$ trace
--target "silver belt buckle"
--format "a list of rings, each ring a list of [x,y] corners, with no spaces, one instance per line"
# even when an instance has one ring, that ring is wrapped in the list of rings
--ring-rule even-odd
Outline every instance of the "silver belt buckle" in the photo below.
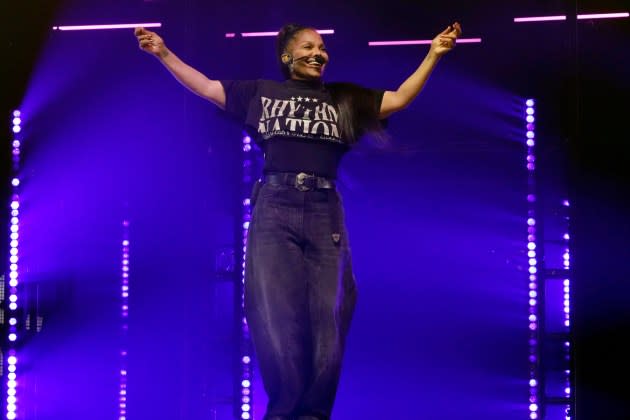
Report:
[[[305,185],[304,183],[306,179],[309,175],[305,173],[301,172],[302,173],[297,174],[295,180],[295,188],[299,190],[300,191],[307,191],[310,189],[309,186]]]

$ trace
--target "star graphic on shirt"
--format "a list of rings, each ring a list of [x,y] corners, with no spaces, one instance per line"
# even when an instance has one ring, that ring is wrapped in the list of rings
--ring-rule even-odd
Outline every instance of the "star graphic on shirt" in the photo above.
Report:
[[[305,102],[310,102],[311,99],[307,97],[306,99],[305,97]]]
[[[312,98],[312,101],[316,103],[317,102],[318,102],[317,98]]]
[[[300,96],[296,99],[298,99],[298,102],[302,101],[303,98]]]
[[[295,97],[293,97],[289,98],[293,101],[295,101]]]

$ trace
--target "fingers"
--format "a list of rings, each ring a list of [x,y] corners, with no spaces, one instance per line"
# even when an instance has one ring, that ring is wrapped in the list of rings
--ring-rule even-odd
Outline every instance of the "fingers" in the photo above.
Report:
[[[162,42],[159,36],[154,32],[149,31],[141,27],[139,27],[134,29],[134,34],[137,38],[139,44],[139,48],[146,51],[152,50],[159,45],[158,44]]]
[[[442,36],[438,38],[438,39],[440,46],[449,48],[450,49],[454,48],[456,44],[456,38],[454,37]]]
[[[145,37],[150,37],[152,36],[157,37],[157,35],[155,32],[149,31],[144,28],[140,27],[134,29],[134,35],[139,38],[137,39],[142,39]]]
[[[457,21],[453,24],[448,26],[447,30],[446,30],[439,35],[439,41],[441,45],[450,48],[454,48],[456,44],[457,38],[462,34],[461,26]]]
[[[461,25],[457,22],[453,23],[455,24],[450,25],[443,31],[438,35],[441,35],[454,34],[457,36],[461,35],[462,31],[461,29]]]
[[[435,38],[432,43],[432,49],[440,56],[455,48],[457,39],[462,33],[461,26],[457,21],[450,25]]]
[[[455,44],[455,40],[462,34],[461,26],[458,21],[453,23],[453,24],[448,26],[445,30],[441,32],[438,36],[440,39],[444,38],[448,38],[452,40]]]
[[[444,30],[438,35],[445,35],[452,31],[452,26],[450,25],[448,26],[447,26],[445,30]]]
[[[440,46],[446,48],[451,49],[455,47],[455,42],[454,42],[451,40],[440,40]]]
[[[456,22],[452,25],[451,26],[452,28],[455,33],[456,38],[462,34],[461,24],[460,26],[459,22]]]

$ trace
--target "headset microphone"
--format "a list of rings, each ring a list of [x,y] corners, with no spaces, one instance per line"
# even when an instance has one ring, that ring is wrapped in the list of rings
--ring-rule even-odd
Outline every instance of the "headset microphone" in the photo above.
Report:
[[[311,57],[307,56],[304,56],[294,59],[292,55],[288,54],[284,54],[283,57],[283,63],[288,64],[286,65],[291,65],[298,61],[301,61],[310,59]],[[321,65],[325,64],[327,61],[324,57],[320,55],[315,55],[317,56],[312,57],[317,63]]]

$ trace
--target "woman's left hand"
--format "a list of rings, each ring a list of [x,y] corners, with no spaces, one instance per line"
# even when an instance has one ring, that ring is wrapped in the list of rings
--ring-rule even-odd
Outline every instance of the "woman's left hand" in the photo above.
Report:
[[[444,31],[439,34],[432,40],[431,47],[431,52],[440,57],[447,53],[455,47],[457,38],[462,34],[461,26],[457,21],[453,24],[448,26]]]

